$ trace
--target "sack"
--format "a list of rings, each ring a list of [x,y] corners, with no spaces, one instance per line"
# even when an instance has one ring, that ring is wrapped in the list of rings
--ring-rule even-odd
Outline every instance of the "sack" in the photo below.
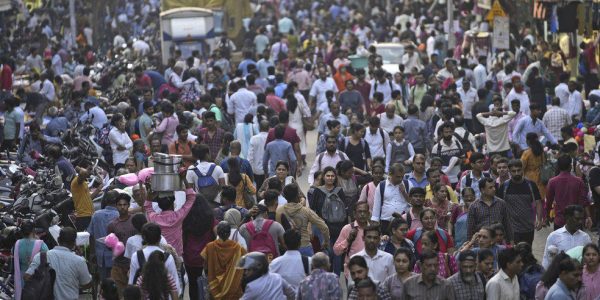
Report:
[[[248,209],[252,208],[257,203],[256,199],[256,195],[253,194],[248,190],[246,182],[247,175],[243,174],[242,177],[243,183],[244,185],[243,190],[243,194],[244,206]]]
[[[206,174],[202,174],[196,165],[196,167],[192,169],[198,178],[196,185],[198,194],[200,194],[208,201],[214,201],[221,190],[221,186],[218,183],[212,176],[213,172],[217,165],[213,163],[210,167]]]
[[[325,199],[323,205],[321,209],[321,215],[323,219],[329,223],[341,223],[347,221],[346,206],[342,199],[338,195],[338,191],[342,189],[340,187],[336,187],[330,192],[323,188],[319,188],[325,195]]]
[[[540,179],[543,184],[546,185],[552,177],[556,176],[556,172],[557,168],[556,164],[556,160],[548,160],[545,153],[543,155],[543,160],[544,162],[540,170]]]
[[[273,220],[264,219],[263,225],[260,231],[257,232],[253,221],[246,223],[246,228],[251,237],[250,242],[248,246],[248,251],[251,252],[257,251],[262,253],[266,255],[269,262],[278,256],[277,248],[269,231],[270,226],[273,224]]]
[[[26,281],[21,296],[21,300],[34,300],[41,299],[39,300],[54,299],[53,287],[56,277],[55,269],[52,269],[47,261],[47,252],[40,252],[40,264],[30,279],[31,280]]]

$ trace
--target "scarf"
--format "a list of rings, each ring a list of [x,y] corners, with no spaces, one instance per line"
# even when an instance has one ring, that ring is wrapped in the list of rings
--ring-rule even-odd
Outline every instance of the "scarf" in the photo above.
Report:
[[[247,252],[237,242],[230,240],[223,241],[218,239],[207,245],[204,251],[206,255],[206,260],[208,267],[208,284],[211,295],[216,299],[238,299],[242,296],[241,282],[243,274],[243,270],[236,268],[237,261]]]

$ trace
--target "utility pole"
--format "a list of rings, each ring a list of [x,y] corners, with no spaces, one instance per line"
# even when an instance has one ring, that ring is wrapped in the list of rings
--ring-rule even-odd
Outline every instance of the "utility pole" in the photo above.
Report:
[[[447,6],[448,28],[448,50],[454,49],[455,47],[454,25],[454,1],[452,0],[446,0]]]
[[[75,0],[69,0],[69,11],[70,17],[71,37],[71,42],[74,48],[75,46],[76,48],[76,43],[77,29],[76,25],[75,8]]]

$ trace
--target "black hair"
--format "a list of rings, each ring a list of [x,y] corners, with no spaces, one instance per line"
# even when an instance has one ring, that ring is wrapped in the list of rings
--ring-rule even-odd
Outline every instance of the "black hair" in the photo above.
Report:
[[[114,280],[110,278],[106,278],[101,281],[100,289],[102,294],[102,298],[106,300],[119,300],[118,290],[116,284]]]
[[[285,186],[282,193],[285,199],[289,202],[294,202],[294,203],[298,202],[299,191],[299,187],[296,183],[292,183]]]
[[[537,133],[533,132],[530,132],[526,134],[526,139],[527,143],[529,143],[530,148],[535,156],[541,156],[543,153],[543,145],[539,142]]]
[[[270,178],[269,177],[267,184],[268,189],[273,190],[275,190],[281,193],[283,186],[281,182],[278,178],[274,177]]]
[[[410,262],[409,267],[409,271],[413,270],[414,269],[414,265],[416,262],[416,258],[414,254],[411,249],[405,247],[401,247],[395,250],[393,257],[395,257],[394,258],[399,255],[402,254],[406,255],[409,259]]]
[[[166,255],[162,251],[156,250],[148,256],[148,257],[142,269],[142,274],[143,278],[141,287],[148,295],[148,299],[155,300],[163,299],[165,291],[170,290],[168,279],[168,272],[165,266]]]
[[[285,232],[283,236],[284,241],[286,246],[288,250],[298,250],[300,246],[301,242],[301,236],[298,230],[291,229],[286,231]]]
[[[212,229],[213,220],[214,220],[213,212],[204,196],[200,194],[196,194],[196,197],[191,209],[183,221],[182,226],[182,231],[184,235],[191,234],[197,237],[203,236],[204,234]]]
[[[570,171],[571,167],[572,159],[570,156],[566,155],[562,155],[558,158],[557,163],[558,169],[561,171]]]
[[[362,256],[354,256],[352,257],[351,257],[348,263],[348,268],[349,270],[352,266],[356,265],[360,267],[368,270],[368,266],[366,261],[364,257]]]
[[[563,213],[564,213],[565,220],[566,219],[567,219],[574,216],[575,212],[583,213],[584,211],[583,207],[579,205],[570,205],[566,207]]]
[[[366,236],[367,233],[373,231],[375,231],[379,234],[377,235],[381,235],[381,230],[379,225],[367,225],[363,230],[363,236]]]
[[[421,263],[423,263],[428,259],[438,258],[438,253],[430,250],[424,250],[421,255],[419,260],[420,260]]]
[[[123,291],[123,300],[140,300],[142,299],[141,295],[141,291],[139,287],[135,285],[128,285]]]
[[[481,191],[485,188],[486,184],[491,183],[495,183],[493,179],[486,177],[484,177],[479,180],[478,185],[479,190]]]
[[[143,225],[141,234],[145,244],[154,245],[160,244],[159,243],[161,239],[161,230],[160,226],[155,223],[147,223]]]
[[[323,169],[321,174],[323,175],[321,178],[321,183],[320,181],[319,185],[324,185],[324,177],[326,173],[332,172],[336,175],[335,178],[333,185],[336,186],[338,185],[338,176],[337,172],[335,168],[331,166],[328,166]]]
[[[236,187],[240,184],[239,183],[243,181],[243,175],[242,177],[240,162],[235,158],[231,158],[227,159],[227,165],[229,169],[228,175],[228,179],[229,183],[231,186]]]
[[[237,192],[235,187],[228,185],[226,185],[222,187],[221,194],[221,199],[234,204],[237,196]]]
[[[141,233],[142,231],[143,225],[144,225],[148,222],[146,217],[144,213],[137,213],[133,215],[131,219],[132,226],[135,228],[138,233]]]
[[[572,259],[563,251],[562,251],[556,255],[548,267],[542,275],[540,280],[546,288],[552,287],[558,278],[560,274],[560,265],[563,260]]]
[[[489,249],[481,248],[479,251],[477,256],[478,262],[480,262],[490,257],[494,258],[494,253]]]
[[[516,249],[512,248],[506,248],[499,252],[498,257],[498,266],[503,269],[505,269],[508,265],[510,263],[514,262],[520,255],[518,251]]]

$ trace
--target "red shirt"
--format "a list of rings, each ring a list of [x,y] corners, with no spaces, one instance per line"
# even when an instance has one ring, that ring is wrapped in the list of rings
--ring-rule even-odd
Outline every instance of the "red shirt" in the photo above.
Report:
[[[12,89],[13,80],[12,79],[12,70],[10,66],[7,64],[3,64],[2,67],[0,74],[0,90],[4,90],[9,91]]]
[[[136,86],[139,88],[152,88],[152,83],[151,79],[147,74],[143,74],[140,78],[136,78]]]
[[[295,129],[291,128],[288,125],[285,129],[283,140],[290,142],[293,145],[297,143],[300,143],[300,139],[297,134]],[[267,144],[275,139],[274,132],[275,128],[271,128],[268,133],[267,139],[265,145],[266,146]]]
[[[438,240],[438,247],[440,252],[445,253],[446,253],[448,248],[453,248],[454,246],[454,242],[452,238],[447,231],[440,228],[436,228],[436,233]],[[417,230],[418,229],[413,229],[408,232],[406,237],[411,240],[412,240],[415,245],[416,248],[418,253],[421,253],[422,249],[422,247],[421,240],[424,232],[422,232],[421,237],[416,241],[413,239]],[[445,242],[440,233],[440,229],[441,231],[442,229],[445,234],[447,242]]]
[[[357,81],[356,86],[356,90],[359,91],[363,98],[366,108],[366,113],[367,115],[371,115],[371,107],[369,95],[370,95],[371,84],[370,83],[363,80],[364,81]]]
[[[267,106],[271,108],[277,113],[287,110],[287,109],[286,105],[283,100],[274,94],[270,94],[266,96],[266,102]]]
[[[572,205],[580,205],[585,207],[589,205],[587,198],[588,195],[586,186],[581,178],[574,176],[568,171],[563,171],[558,175],[550,179],[550,180],[547,186],[546,201],[546,205],[548,212],[550,209],[552,204],[554,203],[555,215],[555,225],[559,227],[565,225],[564,211],[567,206]]]

